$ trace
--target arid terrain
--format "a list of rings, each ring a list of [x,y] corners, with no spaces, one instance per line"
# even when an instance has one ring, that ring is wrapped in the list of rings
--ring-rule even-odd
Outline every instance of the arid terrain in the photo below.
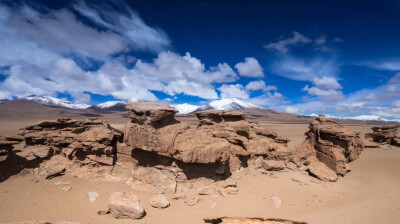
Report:
[[[174,193],[164,193],[171,204],[166,209],[154,208],[149,204],[153,193],[132,190],[131,186],[117,182],[86,180],[66,174],[49,180],[39,178],[31,171],[24,171],[0,182],[0,223],[9,223],[40,220],[51,221],[66,221],[84,223],[203,223],[203,218],[228,216],[241,217],[279,218],[316,224],[329,223],[400,223],[400,149],[394,146],[383,145],[378,148],[365,148],[357,160],[350,163],[351,171],[336,182],[323,182],[299,170],[289,170],[266,172],[251,167],[234,172],[229,179],[237,182],[238,192],[226,195],[198,195],[192,192],[186,195],[187,199],[198,197],[199,202],[191,207],[182,200],[173,200]],[[0,104],[0,135],[16,135],[24,126],[43,120],[56,119],[61,116],[82,120],[88,117],[97,117],[110,123],[113,127],[122,130],[129,120],[127,112],[115,112],[81,111],[47,107],[32,102],[28,103],[22,101],[8,105]],[[245,111],[247,119],[258,121],[261,126],[289,139],[288,147],[298,146],[303,141],[310,122],[313,118],[275,112],[267,110],[254,109]],[[135,221],[128,219],[115,219],[111,214],[99,215],[98,211],[107,209],[107,205],[111,192],[135,192],[146,211],[146,216]],[[379,124],[356,121],[337,121],[347,128],[359,132],[363,135],[372,132],[371,127]],[[185,116],[177,116],[178,120],[188,124],[193,128],[198,125],[194,114]],[[63,185],[55,185],[55,182],[69,182],[72,188],[67,191],[62,190]],[[87,192],[95,192],[99,194],[97,200],[90,202]]]

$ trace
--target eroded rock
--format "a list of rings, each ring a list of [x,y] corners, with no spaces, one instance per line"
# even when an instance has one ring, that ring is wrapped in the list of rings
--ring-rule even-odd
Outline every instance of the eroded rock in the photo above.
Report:
[[[368,133],[364,136],[368,139],[376,143],[380,143],[380,144],[384,143],[396,146],[400,146],[400,125],[386,125],[388,126],[384,126],[374,127],[372,128],[373,132],[372,133]]]
[[[310,123],[310,130],[304,134],[306,134],[306,140],[299,146],[295,147],[293,161],[299,165],[305,165],[320,161],[332,170],[339,175],[345,175],[349,170],[347,163],[352,161],[358,158],[364,147],[364,142],[359,133],[348,129],[337,123],[333,120],[322,115],[321,115]]]
[[[60,118],[57,120],[42,121],[34,125],[29,126],[21,130],[20,135],[24,138],[26,146],[18,155],[25,158],[29,161],[37,159],[41,160],[49,157],[55,154],[61,154],[70,159],[78,161],[83,164],[88,164],[113,165],[115,160],[116,148],[117,143],[122,141],[122,133],[118,130],[113,128],[105,122],[94,118],[90,118],[85,121],[78,121],[65,118]]]

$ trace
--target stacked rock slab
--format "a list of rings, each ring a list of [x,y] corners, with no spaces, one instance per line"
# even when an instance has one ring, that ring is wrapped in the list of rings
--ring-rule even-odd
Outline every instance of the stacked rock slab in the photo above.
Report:
[[[278,159],[288,159],[290,156],[290,152],[287,148],[286,144],[288,140],[279,136],[275,133],[264,129],[254,123],[250,123],[244,119],[244,113],[236,111],[217,111],[213,110],[198,112],[197,116],[199,120],[199,125],[197,129],[191,129],[188,125],[181,123],[173,117],[178,111],[167,105],[154,103],[138,102],[130,102],[126,107],[132,120],[125,126],[124,141],[127,146],[137,150],[142,150],[155,153],[158,155],[170,158],[186,164],[228,164],[230,171],[237,169],[241,164],[239,157],[248,157],[256,155],[262,155],[269,158]],[[221,174],[229,171],[229,170],[220,169],[215,171]]]
[[[8,157],[14,147],[13,145],[19,144],[19,143],[23,141],[23,140],[21,137],[17,136],[0,136],[0,162],[5,161]]]
[[[309,131],[305,133],[306,139],[300,146],[296,147],[296,152],[293,160],[297,163],[304,163],[305,165],[312,164],[316,164],[320,161],[339,175],[345,175],[349,169],[347,163],[357,159],[364,148],[363,141],[360,137],[359,133],[348,129],[337,123],[333,120],[321,115],[310,122]]]
[[[400,125],[393,125],[389,126],[372,127],[373,133],[369,133],[365,135],[366,138],[373,141],[373,142],[390,144],[396,146],[400,146]]]
[[[83,164],[113,165],[115,159],[117,142],[122,142],[122,132],[113,128],[105,122],[94,118],[90,118],[85,121],[78,121],[65,118],[60,118],[57,120],[42,121],[34,125],[29,126],[21,130],[20,135],[22,135],[26,144],[23,150],[16,154],[25,158],[29,161],[44,159],[56,154],[60,154],[72,160],[76,160]]]

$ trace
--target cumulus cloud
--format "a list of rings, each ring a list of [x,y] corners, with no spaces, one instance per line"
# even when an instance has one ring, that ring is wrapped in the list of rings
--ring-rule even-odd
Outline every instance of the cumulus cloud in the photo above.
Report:
[[[244,99],[248,99],[249,97],[249,96],[244,89],[244,87],[240,84],[234,84],[230,85],[224,84],[218,88],[218,90],[222,93],[220,94],[221,98],[231,98],[231,97],[235,98]]]
[[[206,69],[205,65],[198,59],[190,55],[190,53],[186,53],[183,57],[175,53],[167,51],[169,52],[161,52],[156,59],[154,59],[152,63],[145,63],[140,60],[136,63],[136,67],[138,71],[144,74],[156,77],[164,81],[169,81],[179,79],[188,79],[200,83],[215,83],[232,82],[238,79],[237,75],[229,65],[225,63],[221,63],[216,66]]]
[[[266,84],[263,80],[259,80],[257,81],[252,81],[248,83],[245,87],[245,90],[250,91],[262,90],[266,92],[273,90],[277,90],[277,87],[272,85],[266,85]]]
[[[271,42],[263,47],[269,50],[274,51],[281,53],[288,53],[290,47],[293,46],[300,45],[312,42],[312,40],[298,32],[294,31],[293,33],[293,37],[282,39],[276,42]]]
[[[311,96],[316,96],[322,100],[326,102],[332,103],[332,101],[334,101],[341,100],[345,98],[344,94],[340,91],[333,89],[321,89],[317,87],[310,87],[307,85],[301,90],[309,93],[307,94],[313,95]]]
[[[315,77],[312,82],[317,88],[325,90],[330,89],[342,89],[343,87],[339,84],[335,78],[325,76],[321,78]]]
[[[250,77],[257,78],[264,77],[263,69],[259,63],[258,60],[252,57],[247,57],[244,62],[237,63],[235,66],[235,67],[240,75],[246,77]]]

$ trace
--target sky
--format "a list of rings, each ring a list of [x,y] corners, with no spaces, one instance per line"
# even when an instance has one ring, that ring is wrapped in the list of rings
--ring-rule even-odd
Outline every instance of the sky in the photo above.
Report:
[[[121,0],[107,1],[0,1],[0,99],[14,99],[32,95],[47,95],[68,99],[77,103],[95,104],[111,100],[139,100],[175,104],[186,103],[201,105],[217,99],[233,97],[268,108],[284,112],[303,114],[327,114],[335,116],[375,115],[391,119],[400,118],[400,0],[364,1],[286,1],[231,1],[223,0],[197,1],[149,0],[125,1]]]

